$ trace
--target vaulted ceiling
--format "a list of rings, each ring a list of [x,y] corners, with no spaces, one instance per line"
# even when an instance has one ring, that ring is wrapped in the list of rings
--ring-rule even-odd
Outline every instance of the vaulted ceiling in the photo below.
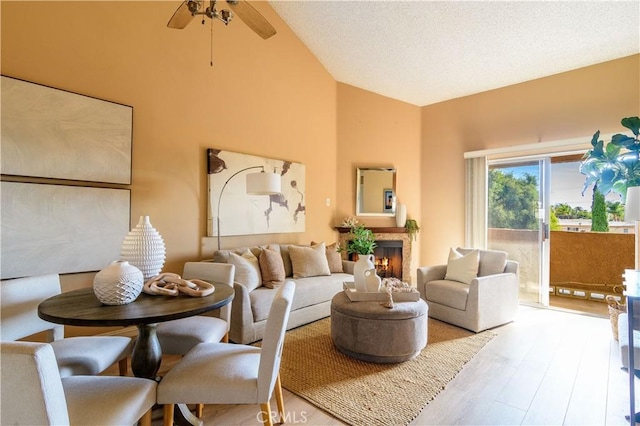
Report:
[[[301,1],[270,1],[271,5],[337,81],[420,106],[427,105],[555,74],[639,53],[640,49],[640,1],[341,1],[305,0]]]

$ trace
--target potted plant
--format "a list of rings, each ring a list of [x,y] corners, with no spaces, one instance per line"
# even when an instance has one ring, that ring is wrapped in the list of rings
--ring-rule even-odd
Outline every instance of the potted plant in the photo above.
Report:
[[[640,186],[640,117],[628,117],[621,120],[622,126],[630,130],[634,135],[617,134],[613,135],[609,143],[599,140],[600,134],[599,129],[593,136],[591,142],[592,147],[583,157],[580,167],[580,172],[586,176],[583,193],[593,184],[604,196],[612,190],[620,195],[624,202],[628,187]]]
[[[416,220],[414,219],[407,219],[405,223],[405,228],[411,239],[416,240],[417,233],[421,230],[420,229]]]
[[[640,117],[628,117],[621,120],[621,125],[631,131],[633,136],[622,134],[614,134],[608,144],[599,139],[600,135],[599,129],[593,136],[591,142],[592,147],[583,157],[580,167],[580,172],[587,176],[584,185],[583,194],[590,185],[594,185],[594,201],[599,192],[604,196],[612,190],[620,195],[624,204],[626,200],[627,188],[640,185]],[[623,298],[607,295],[606,297],[614,338],[618,339],[617,332],[617,319],[619,314],[626,311]]]
[[[351,227],[350,234],[352,240],[348,241],[346,251],[350,254],[357,254],[358,258],[353,267],[354,283],[356,291],[361,292],[367,292],[365,276],[365,271],[375,270],[375,266],[373,253],[376,246],[374,233],[362,224],[356,224]]]
[[[351,227],[351,239],[347,244],[347,254],[368,255],[373,253],[376,246],[374,233],[362,224],[357,224]]]

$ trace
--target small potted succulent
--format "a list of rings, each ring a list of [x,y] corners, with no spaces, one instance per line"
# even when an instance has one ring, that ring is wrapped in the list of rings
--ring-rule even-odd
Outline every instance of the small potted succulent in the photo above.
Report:
[[[417,237],[417,233],[420,231],[420,227],[415,219],[408,219],[405,224],[405,228],[411,239],[415,241]]]

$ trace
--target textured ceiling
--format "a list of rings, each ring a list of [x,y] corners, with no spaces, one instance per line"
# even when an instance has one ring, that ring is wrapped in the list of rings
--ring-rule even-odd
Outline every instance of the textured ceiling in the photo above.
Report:
[[[300,0],[268,2],[337,81],[420,106],[481,92],[563,72],[630,55],[640,53],[640,0],[628,1],[343,1]]]

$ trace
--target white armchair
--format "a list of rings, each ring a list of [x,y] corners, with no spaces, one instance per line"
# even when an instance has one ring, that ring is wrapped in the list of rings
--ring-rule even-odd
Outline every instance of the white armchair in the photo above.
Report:
[[[472,331],[477,332],[504,324],[513,320],[518,310],[519,274],[519,267],[518,262],[507,260],[507,252],[488,250],[479,250],[479,262],[476,276],[467,283],[446,279],[448,265],[441,265],[417,268],[417,287],[422,297],[427,303],[429,307],[429,317],[453,324]],[[468,254],[473,250],[458,248],[458,252],[462,254]]]

